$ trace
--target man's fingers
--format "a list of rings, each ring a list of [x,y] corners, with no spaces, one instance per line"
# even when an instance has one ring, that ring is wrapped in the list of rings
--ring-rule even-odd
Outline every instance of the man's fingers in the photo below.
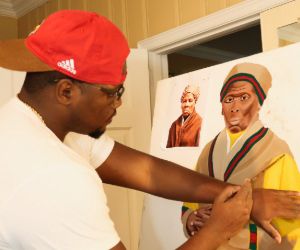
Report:
[[[277,192],[277,191],[274,190],[276,193],[278,202],[280,202],[276,209],[276,217],[279,217],[287,219],[291,219],[300,218],[300,196],[297,196],[298,192],[290,191],[281,191]]]
[[[288,196],[292,196],[291,197],[295,196],[296,197],[300,197],[300,192],[294,191],[278,190],[272,190],[272,191],[277,193],[277,194],[281,196],[286,196],[284,197]]]
[[[285,219],[299,219],[300,217],[300,205],[296,206],[290,206],[283,207],[282,205],[280,209],[279,206],[276,211],[276,217],[279,217]]]
[[[300,204],[298,200],[290,199],[289,200],[287,204],[281,204],[281,206],[277,206],[276,213],[276,217],[280,217],[286,219],[293,219],[300,218]]]
[[[276,242],[280,244],[281,242],[281,237],[278,231],[274,228],[272,224],[268,222],[264,222],[260,225],[264,230],[264,231],[270,235]]]
[[[247,201],[250,199],[252,199],[252,189],[251,184],[249,179],[246,179],[244,183],[241,187],[241,190],[237,193],[236,197],[239,198],[243,199]]]
[[[240,186],[229,186],[225,188],[219,195],[215,200],[215,203],[222,203],[226,201],[230,198],[237,192],[240,190]]]

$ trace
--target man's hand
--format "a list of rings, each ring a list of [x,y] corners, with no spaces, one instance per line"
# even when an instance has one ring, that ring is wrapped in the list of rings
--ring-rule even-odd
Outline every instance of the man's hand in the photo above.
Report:
[[[273,238],[279,243],[281,242],[281,237],[278,231],[274,227],[271,222],[274,218],[279,217],[285,219],[293,219],[300,218],[300,193],[291,191],[283,191],[267,189],[254,189],[253,192],[253,206],[251,214],[251,219],[259,226],[263,229]]]
[[[203,228],[207,226],[212,227],[217,236],[215,237],[224,237],[224,240],[227,240],[233,236],[249,221],[251,208],[252,208],[252,190],[251,185],[248,179],[242,187],[235,186],[227,187],[216,199],[213,205],[211,216]]]
[[[212,206],[213,205],[206,205],[190,213],[187,220],[186,225],[187,230],[190,236],[194,235],[197,232],[202,228],[204,224],[210,217]]]
[[[249,221],[251,208],[252,208],[252,190],[250,182],[248,180],[242,187],[236,186],[227,186],[215,200],[212,209],[211,215],[207,222],[203,226],[201,230],[200,230],[180,247],[178,249],[182,250],[191,249],[201,249],[210,250],[217,249],[220,245],[238,232]]]

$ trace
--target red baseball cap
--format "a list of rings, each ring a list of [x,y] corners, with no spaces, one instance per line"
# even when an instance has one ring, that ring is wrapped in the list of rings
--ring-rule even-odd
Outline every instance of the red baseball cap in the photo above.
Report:
[[[123,83],[126,77],[126,72],[124,72],[124,66],[130,50],[127,42],[123,34],[114,24],[104,17],[92,12],[76,10],[63,10],[54,13],[47,18],[25,39],[0,41],[0,66],[6,68],[19,71],[36,72],[55,70],[76,79],[95,84],[103,84],[118,85]]]

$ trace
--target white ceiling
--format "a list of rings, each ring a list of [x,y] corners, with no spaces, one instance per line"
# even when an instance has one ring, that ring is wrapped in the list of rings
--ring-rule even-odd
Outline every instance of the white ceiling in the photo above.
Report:
[[[18,18],[22,16],[41,5],[48,1],[46,0],[0,0],[0,16],[6,16],[11,17]]]

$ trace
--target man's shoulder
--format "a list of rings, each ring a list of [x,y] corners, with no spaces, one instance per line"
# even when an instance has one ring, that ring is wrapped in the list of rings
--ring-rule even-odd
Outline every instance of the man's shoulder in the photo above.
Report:
[[[68,133],[64,141],[65,146],[66,145],[86,160],[95,168],[97,168],[107,159],[114,147],[114,140],[105,133],[101,137],[97,139],[92,138],[89,136],[71,132],[72,133]]]
[[[0,115],[1,113],[0,119],[3,121],[7,119],[7,117],[8,117],[12,115],[17,112],[16,105],[15,106],[16,102],[16,100],[15,99],[17,98],[13,98],[11,99],[10,100],[6,102],[1,104],[0,107]]]

